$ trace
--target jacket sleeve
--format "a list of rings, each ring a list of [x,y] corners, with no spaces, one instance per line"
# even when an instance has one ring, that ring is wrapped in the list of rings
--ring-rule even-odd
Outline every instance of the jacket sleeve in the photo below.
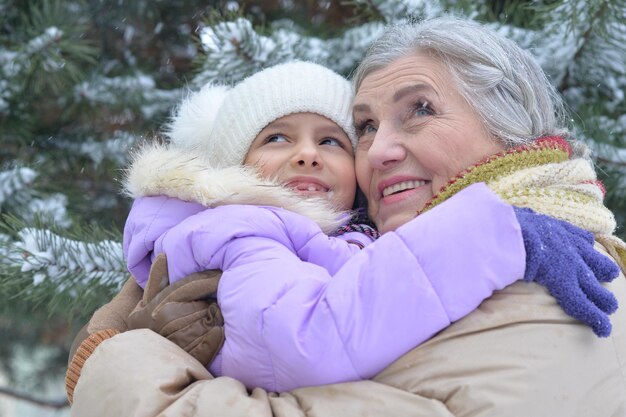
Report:
[[[285,230],[283,243],[288,246],[293,246],[291,240],[295,234],[307,242],[301,245],[298,255],[302,260],[320,265],[333,273],[361,247],[370,243],[373,239],[365,234],[350,232],[340,237],[330,237],[324,234],[314,222],[302,216],[272,207],[263,208],[250,205],[228,205],[215,208],[208,208],[198,204],[164,196],[154,197],[142,197],[135,200],[125,223],[123,245],[128,269],[140,286],[144,288],[147,281],[151,264],[156,254],[155,245],[159,248],[159,241],[169,230],[188,218],[192,217],[191,222],[201,223],[204,230],[213,230],[212,236],[204,235],[208,239],[203,246],[203,257],[210,256],[228,240],[247,233],[253,234],[264,229],[268,231],[273,238],[277,238],[273,231],[278,229]],[[202,271],[198,263],[190,263],[177,257],[173,252],[168,260],[170,281],[174,282],[192,273]],[[259,214],[266,211],[266,217],[259,218]],[[359,243],[348,245],[347,240]],[[189,230],[197,226],[192,225]]]
[[[365,415],[376,417],[403,416],[409,415],[419,417],[454,417],[441,402],[380,383],[366,381],[300,389],[289,393],[274,394],[257,387],[250,394],[243,384],[231,378],[225,377],[213,378],[202,365],[180,348],[164,338],[148,330],[132,330],[115,336],[101,343],[84,365],[83,373],[77,385],[71,412],[72,416],[106,417],[113,416],[154,417],[205,417],[214,416],[237,417],[327,417]]]
[[[185,219],[205,209],[202,205],[164,196],[155,196],[153,197],[142,197],[135,200],[132,206],[124,227],[123,247],[128,269],[139,285],[144,288],[147,281],[154,254],[154,242],[168,230]]]
[[[210,257],[202,258],[202,246],[212,231],[183,226],[163,241],[163,249],[170,260],[169,250],[175,250],[180,264],[200,262],[196,267],[201,269],[220,269],[224,271],[218,290],[218,298],[225,322],[226,340],[217,365],[222,374],[234,377],[250,387],[259,386],[272,391],[287,391],[294,388],[370,378],[406,352],[473,310],[495,291],[523,277],[525,265],[525,251],[519,226],[512,208],[502,202],[483,184],[476,184],[459,193],[445,203],[420,216],[393,232],[388,233],[353,256],[334,275],[316,265],[301,261],[285,242],[280,243],[266,237],[252,236],[230,240]],[[296,242],[295,253],[303,246]]]
[[[234,241],[252,237],[271,240],[274,246],[282,246],[290,253],[289,257],[305,262],[314,264],[333,274],[347,261],[364,246],[371,242],[372,238],[360,233],[350,233],[343,238],[327,236],[314,221],[302,215],[278,207],[247,205],[226,205],[213,208],[206,208],[194,215],[188,217],[156,238],[152,245],[154,254],[165,253],[168,260],[168,275],[171,284],[193,273],[204,271],[207,265],[225,265],[217,259],[224,255],[226,249]],[[249,259],[250,264],[264,255],[260,254]],[[361,245],[356,245],[348,242],[356,240],[356,234]],[[246,240],[245,246],[255,240]]]

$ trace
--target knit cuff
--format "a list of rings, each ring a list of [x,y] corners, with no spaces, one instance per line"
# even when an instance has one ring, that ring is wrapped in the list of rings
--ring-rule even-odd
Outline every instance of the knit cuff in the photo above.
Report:
[[[73,357],[68,367],[65,380],[66,390],[69,402],[71,405],[73,401],[73,393],[78,380],[80,376],[83,365],[101,342],[114,336],[120,332],[113,329],[105,329],[90,335],[81,343]]]

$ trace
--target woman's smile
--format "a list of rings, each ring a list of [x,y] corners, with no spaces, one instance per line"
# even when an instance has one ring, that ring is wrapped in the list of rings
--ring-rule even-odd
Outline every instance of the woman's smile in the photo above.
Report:
[[[417,199],[422,191],[423,193],[426,187],[424,185],[414,188],[405,189],[383,197],[381,200],[381,206],[392,205],[399,202],[403,201],[407,199]]]
[[[379,182],[377,189],[379,190],[378,195],[381,207],[386,206],[395,206],[386,208],[387,211],[393,211],[397,203],[403,202],[410,198],[412,205],[423,196],[429,194],[429,181],[423,179],[409,178],[405,178],[401,176],[395,176]]]

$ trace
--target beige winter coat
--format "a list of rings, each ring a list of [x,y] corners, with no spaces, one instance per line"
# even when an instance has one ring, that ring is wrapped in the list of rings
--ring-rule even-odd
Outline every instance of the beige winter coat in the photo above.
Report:
[[[536,284],[519,282],[495,294],[472,313],[405,355],[372,380],[300,389],[287,393],[276,394],[257,389],[249,393],[242,384],[228,377],[213,378],[204,367],[175,345],[148,330],[135,330],[120,334],[101,343],[85,364],[74,394],[73,416],[89,417],[110,416],[281,416],[331,416],[528,417],[625,417],[626,411],[626,278],[621,274],[609,287],[616,294],[621,306],[612,316],[613,332],[609,338],[600,339],[586,326],[566,315],[544,289]]]

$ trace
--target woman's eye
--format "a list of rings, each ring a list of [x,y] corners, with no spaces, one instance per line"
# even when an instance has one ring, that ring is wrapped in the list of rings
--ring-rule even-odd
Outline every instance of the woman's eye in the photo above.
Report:
[[[367,133],[371,133],[376,132],[376,128],[373,125],[369,124],[364,128],[364,132]]]
[[[278,135],[272,135],[267,138],[266,143],[274,143],[287,142],[287,140],[286,136],[277,134]]]
[[[421,116],[432,116],[434,113],[434,111],[430,105],[427,101],[423,101],[425,102],[417,102],[414,106],[414,110],[416,115]]]
[[[374,127],[370,121],[367,121],[357,125],[355,131],[356,129],[357,136],[363,136],[371,133],[375,133],[376,132],[376,128]]]

